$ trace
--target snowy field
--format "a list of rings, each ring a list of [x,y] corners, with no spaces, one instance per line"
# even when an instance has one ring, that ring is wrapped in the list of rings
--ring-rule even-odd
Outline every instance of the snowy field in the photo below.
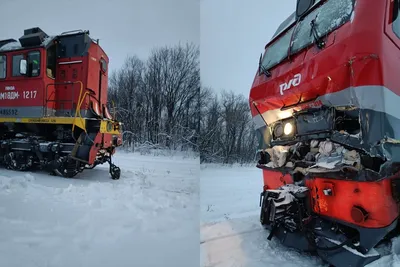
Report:
[[[253,166],[247,167],[234,166],[234,167],[210,165],[202,165],[200,174],[201,198],[201,267],[266,267],[270,266],[289,267],[328,267],[329,265],[323,262],[317,257],[301,253],[283,246],[275,239],[267,240],[268,232],[261,227],[259,221],[259,195],[262,189],[262,171]],[[371,264],[367,267],[379,267],[383,266],[400,267],[398,256],[400,252],[400,241],[396,238],[391,246],[383,248],[390,254]]]
[[[9,267],[79,267],[166,266],[183,267],[198,266],[199,258],[199,159],[179,156],[144,156],[118,152],[114,161],[122,170],[121,179],[116,181],[109,179],[108,164],[97,167],[93,170],[86,170],[73,179],[51,176],[44,173],[22,173],[0,169],[0,266]]]

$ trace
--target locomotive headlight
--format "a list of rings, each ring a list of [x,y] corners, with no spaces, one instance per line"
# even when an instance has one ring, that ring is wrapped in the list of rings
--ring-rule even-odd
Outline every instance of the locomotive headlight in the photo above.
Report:
[[[292,123],[289,122],[285,124],[284,129],[284,133],[285,135],[289,135],[292,134],[293,130],[293,126]]]
[[[273,132],[274,132],[274,136],[275,138],[279,138],[282,137],[282,136],[284,132],[283,126],[282,123],[279,123],[275,125]]]
[[[293,138],[296,131],[296,129],[295,120],[290,118],[283,121],[279,121],[274,124],[272,129],[273,137],[274,140],[291,138],[292,136]]]

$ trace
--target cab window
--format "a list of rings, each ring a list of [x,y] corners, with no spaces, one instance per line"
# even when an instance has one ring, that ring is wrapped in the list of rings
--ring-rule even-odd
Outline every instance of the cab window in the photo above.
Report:
[[[46,72],[48,77],[54,79],[55,77],[56,71],[56,47],[57,46],[53,45],[47,49],[47,57],[46,68]]]
[[[14,55],[12,58],[12,76],[15,77],[22,76],[22,74],[20,74],[20,60],[24,59],[23,55],[21,54],[19,55]]]
[[[28,53],[27,61],[29,74],[30,77],[36,77],[40,75],[40,52],[38,51],[34,51]]]
[[[4,55],[0,55],[0,79],[5,79],[6,77],[6,56]]]
[[[393,32],[394,32],[396,36],[400,38],[400,18],[399,13],[400,9],[399,0],[397,0],[392,3],[394,3],[393,8],[393,23],[392,21]]]
[[[100,61],[101,67],[101,69],[104,74],[107,73],[107,63],[102,57]]]

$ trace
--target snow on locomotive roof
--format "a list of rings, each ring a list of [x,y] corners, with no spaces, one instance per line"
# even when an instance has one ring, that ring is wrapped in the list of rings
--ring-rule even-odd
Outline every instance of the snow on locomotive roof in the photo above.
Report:
[[[11,51],[18,50],[31,47],[32,46],[28,46],[26,47],[21,45],[20,41],[18,41],[14,39],[8,39],[6,40],[0,40],[0,52]],[[86,34],[90,37],[89,35],[89,31],[75,30],[77,31],[71,31],[63,33],[59,35],[50,36],[44,35],[47,37],[44,37],[42,42],[38,45],[36,47],[40,46],[43,47],[47,48],[51,42],[58,38],[58,37],[71,35],[82,34]],[[97,44],[98,42],[99,41],[91,38],[89,39]]]
[[[43,46],[46,46],[57,37],[55,36],[50,36],[46,37],[42,43]]]
[[[9,51],[18,50],[23,48],[20,43],[19,41],[12,41],[14,42],[9,42],[0,47],[0,51]],[[44,41],[39,45],[45,47],[52,41],[57,37],[55,36],[49,36],[44,39]]]
[[[6,43],[5,45],[4,45],[0,47],[0,51],[8,51],[20,49],[22,48],[21,44],[17,41],[13,42]]]

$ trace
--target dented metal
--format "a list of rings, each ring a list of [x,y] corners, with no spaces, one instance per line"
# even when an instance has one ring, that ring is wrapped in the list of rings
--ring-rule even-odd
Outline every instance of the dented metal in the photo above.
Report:
[[[293,174],[300,172],[304,175],[311,173],[341,173],[351,172],[354,179],[378,180],[393,174],[398,169],[393,167],[400,161],[400,140],[394,138],[393,126],[388,118],[389,115],[371,110],[360,109],[354,106],[342,106],[337,108],[322,106],[324,107],[294,112],[292,116],[283,120],[279,120],[269,125],[264,124],[263,131],[263,146],[262,150],[264,160],[261,165],[267,168],[285,168]],[[329,144],[333,147],[342,149],[343,154],[323,154],[323,147],[316,148],[315,143],[322,144]],[[294,132],[290,135],[286,135],[279,131],[282,136],[277,137],[275,130],[287,123],[293,124]],[[359,159],[356,161],[341,161],[351,154]],[[333,163],[340,163],[339,165]]]

